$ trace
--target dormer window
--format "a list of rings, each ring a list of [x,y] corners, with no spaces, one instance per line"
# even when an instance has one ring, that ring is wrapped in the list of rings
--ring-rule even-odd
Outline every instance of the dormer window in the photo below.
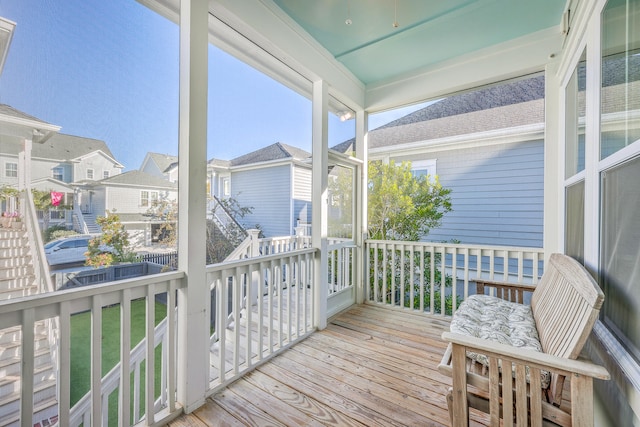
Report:
[[[64,169],[61,167],[56,167],[52,168],[52,178],[56,180],[63,181],[64,181]]]

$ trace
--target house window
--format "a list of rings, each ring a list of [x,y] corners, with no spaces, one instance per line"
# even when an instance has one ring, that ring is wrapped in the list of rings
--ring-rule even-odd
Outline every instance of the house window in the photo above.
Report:
[[[142,190],[141,193],[141,197],[140,206],[143,207],[150,207],[153,203],[157,201],[159,197],[159,193],[156,191],[152,191]]]
[[[86,172],[86,178],[92,180],[94,179],[94,170],[92,169],[87,169]]]
[[[223,181],[223,196],[227,197],[230,196],[230,178],[224,178]]]
[[[18,167],[17,163],[10,162],[6,162],[8,163],[5,163],[5,176],[8,177],[13,178],[17,178],[18,176]]]
[[[586,51],[583,51],[581,58],[570,79],[565,89],[565,99],[566,123],[565,136],[566,140],[565,149],[565,178],[570,178],[585,169],[585,116],[586,102],[585,98],[586,80]]]
[[[599,175],[600,241],[599,280],[605,295],[602,311],[602,320],[612,334],[617,338],[636,361],[640,362],[640,254],[640,185],[640,124],[637,119],[640,109],[640,28],[637,24],[637,18],[640,14],[640,0],[609,1],[602,13],[601,80],[600,130],[598,167]]]
[[[109,178],[110,176],[110,172],[108,170],[104,170],[103,173],[103,179]]]
[[[60,181],[64,181],[64,169],[61,167],[55,167],[53,168],[52,169],[52,178]]]
[[[411,170],[414,177],[429,176],[433,179],[436,175],[436,160],[434,159],[432,160],[418,160],[411,162]]]

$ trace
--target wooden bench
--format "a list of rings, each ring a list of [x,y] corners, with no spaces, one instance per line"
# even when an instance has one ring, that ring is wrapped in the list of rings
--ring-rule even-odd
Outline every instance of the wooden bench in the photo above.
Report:
[[[521,307],[527,292],[531,293],[530,311],[538,334],[542,352],[494,341],[452,332],[442,334],[442,338],[450,343],[438,369],[451,377],[453,386],[447,397],[452,426],[468,426],[470,406],[490,414],[491,425],[511,426],[515,422],[518,426],[531,425],[593,426],[593,399],[592,378],[608,380],[610,375],[604,368],[586,360],[578,360],[581,351],[590,334],[605,296],[589,273],[575,260],[563,254],[553,254],[545,267],[545,271],[537,286],[512,284],[477,280],[478,294],[484,294],[486,290],[500,300],[495,302],[502,307],[505,299],[509,310],[528,311],[528,307]],[[563,405],[562,394],[565,378],[569,378],[571,406]],[[465,301],[454,315],[452,328],[458,317],[465,316],[465,312],[472,303]],[[490,317],[489,322],[499,322],[493,317],[510,318],[502,315]],[[489,297],[477,297],[476,305]],[[545,387],[545,374],[551,379]],[[510,371],[513,375],[502,375]]]

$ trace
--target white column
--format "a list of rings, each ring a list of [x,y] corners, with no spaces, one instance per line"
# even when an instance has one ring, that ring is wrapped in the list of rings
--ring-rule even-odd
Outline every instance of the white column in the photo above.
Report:
[[[327,281],[328,264],[327,259],[327,237],[328,227],[327,222],[328,180],[328,85],[324,81],[313,82],[312,117],[312,247],[320,249],[320,256],[316,257],[314,283],[316,306],[314,324],[320,329],[324,329],[327,324],[327,300],[328,296]]]
[[[179,269],[186,273],[187,286],[178,292],[178,333],[177,400],[188,414],[204,403],[209,378],[209,315],[210,293],[205,274],[206,230],[205,212],[206,200],[207,109],[208,57],[208,0],[182,0],[180,6],[180,72],[179,137],[179,204],[178,235]]]
[[[22,190],[27,189],[31,187],[31,165],[30,165],[32,146],[32,140],[24,138],[21,144],[21,149],[18,155],[18,190]]]
[[[550,254],[556,252],[564,252],[564,208],[563,190],[564,186],[563,163],[564,156],[561,152],[564,146],[563,141],[564,126],[561,126],[564,110],[560,104],[561,94],[562,89],[560,80],[557,74],[557,60],[547,65],[545,72],[545,125],[544,148],[544,180],[543,247],[545,254],[545,260],[549,259]]]
[[[362,304],[365,297],[368,274],[365,270],[365,261],[366,257],[365,246],[365,241],[368,236],[368,184],[368,113],[364,111],[356,111],[356,157],[363,161],[360,171],[360,175],[356,184],[357,189],[356,208],[356,221],[355,225],[356,233],[356,244],[358,248],[356,271],[356,303]]]

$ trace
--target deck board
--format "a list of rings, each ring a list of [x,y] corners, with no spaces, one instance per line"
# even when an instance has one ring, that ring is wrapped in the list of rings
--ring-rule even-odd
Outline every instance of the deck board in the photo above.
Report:
[[[447,346],[439,337],[449,327],[446,319],[432,317],[370,305],[359,305],[332,319],[325,330],[316,332],[290,349],[272,359],[210,398],[203,407],[191,414],[182,416],[169,425],[174,426],[247,426],[251,425],[296,426],[306,425],[311,426],[449,426],[449,418],[445,398],[452,379],[439,373],[437,367]],[[472,425],[487,425],[486,417],[471,413]]]

